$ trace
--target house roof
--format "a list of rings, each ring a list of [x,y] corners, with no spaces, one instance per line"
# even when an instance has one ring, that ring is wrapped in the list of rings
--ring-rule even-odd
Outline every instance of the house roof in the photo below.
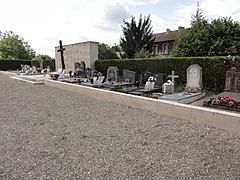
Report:
[[[181,31],[177,30],[172,31],[168,30],[167,31],[167,32],[160,33],[156,33],[155,35],[155,39],[154,42],[160,42],[171,41],[175,41],[176,39],[176,38]]]

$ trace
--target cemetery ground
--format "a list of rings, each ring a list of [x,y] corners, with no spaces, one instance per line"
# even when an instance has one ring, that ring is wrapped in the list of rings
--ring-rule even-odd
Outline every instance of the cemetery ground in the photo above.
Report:
[[[0,114],[0,179],[240,179],[240,137],[224,130],[191,123],[177,118],[172,118],[155,113],[75,94],[70,92],[42,85],[35,86],[0,75]]]

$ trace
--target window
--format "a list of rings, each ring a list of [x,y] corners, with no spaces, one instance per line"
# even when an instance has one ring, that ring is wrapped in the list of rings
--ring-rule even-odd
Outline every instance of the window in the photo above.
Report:
[[[153,54],[158,54],[158,49],[156,45],[154,46],[153,47]]]
[[[169,45],[170,44],[166,43],[162,45],[162,54],[169,54]]]

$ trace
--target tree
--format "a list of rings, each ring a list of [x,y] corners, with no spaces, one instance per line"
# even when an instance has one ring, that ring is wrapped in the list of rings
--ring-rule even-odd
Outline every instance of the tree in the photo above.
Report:
[[[106,44],[102,43],[100,43],[98,47],[98,58],[99,60],[110,59],[118,59],[118,57],[114,48],[111,47]]]
[[[178,36],[176,40],[175,47],[172,52],[174,56],[225,56],[230,54],[235,55],[240,54],[240,26],[239,22],[235,22],[230,18],[224,17],[226,18],[220,18],[212,20],[210,23],[203,17],[202,12],[198,7],[195,16],[192,16],[191,27]]]
[[[16,35],[11,31],[3,33],[5,34],[0,33],[0,57],[3,59],[27,59],[27,60],[31,59],[35,56],[35,52],[28,43],[29,42],[25,42],[23,38],[18,35]]]
[[[210,47],[209,30],[210,28],[207,20],[203,17],[202,12],[198,7],[196,13],[196,14],[192,16],[191,24],[191,28],[184,30],[177,38],[175,43],[175,47],[173,50],[172,54],[176,56],[203,56],[208,54],[208,51]]]
[[[44,54],[39,54],[32,59],[34,60],[54,60],[54,58],[52,58],[48,55]]]
[[[226,17],[222,18],[215,19],[211,22],[210,31],[210,36],[211,46],[208,53],[210,55],[223,55],[225,56],[230,54],[232,55],[236,55],[240,54],[240,26],[239,22],[234,22],[231,18]]]
[[[128,58],[132,58],[135,57],[136,53],[141,52],[139,51],[143,50],[147,52],[152,52],[154,40],[154,35],[152,29],[150,17],[150,15],[146,17],[143,19],[141,15],[140,16],[138,24],[135,19],[136,18],[132,16],[131,21],[129,22],[123,21],[124,25],[122,27],[123,33],[123,37],[120,38],[120,45],[122,49],[125,53]]]

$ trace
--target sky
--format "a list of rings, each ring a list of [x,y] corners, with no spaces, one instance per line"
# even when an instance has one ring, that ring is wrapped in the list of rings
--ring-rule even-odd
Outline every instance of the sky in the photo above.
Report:
[[[120,37],[122,36],[122,30],[123,20],[128,20],[133,16],[137,18],[142,14],[144,16],[150,15],[154,33],[164,32],[168,28],[172,30],[177,30],[178,26],[189,27],[192,14],[196,13],[197,4],[199,3],[205,17],[210,20],[214,18],[220,18],[230,16],[236,21],[240,21],[240,0],[0,0],[0,32],[12,31],[24,38],[36,52],[36,54],[46,54],[55,57],[55,53],[54,48],[59,45],[59,40],[62,40],[63,45],[77,43],[87,41],[94,41],[110,45],[119,44]]]

